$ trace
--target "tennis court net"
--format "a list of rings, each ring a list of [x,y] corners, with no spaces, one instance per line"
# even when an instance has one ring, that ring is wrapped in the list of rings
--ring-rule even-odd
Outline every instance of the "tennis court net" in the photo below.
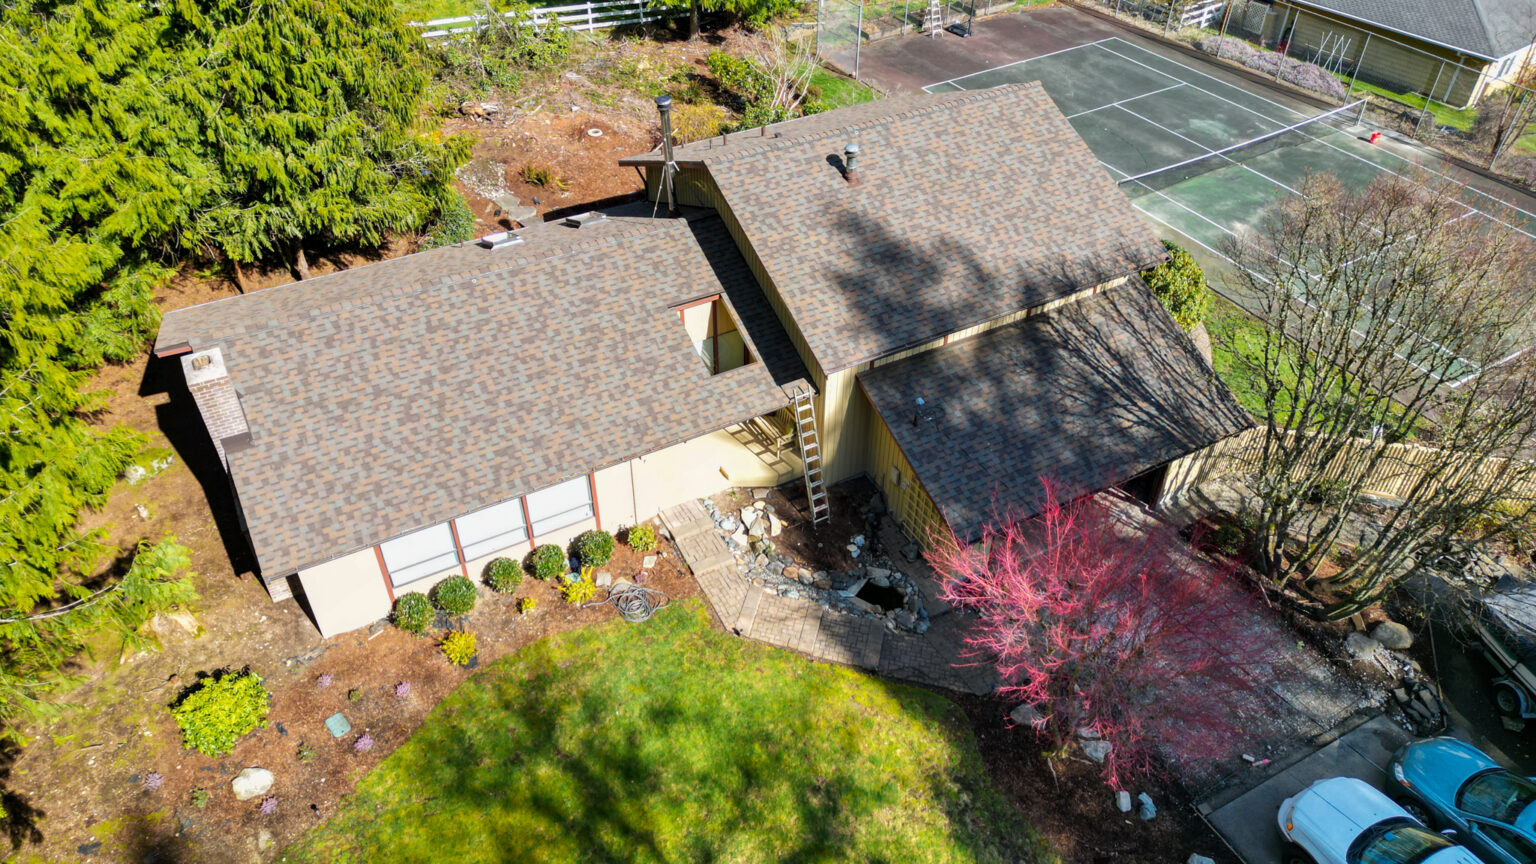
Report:
[[[1354,123],[1363,101],[1356,101],[1313,117],[1241,142],[1119,180],[1119,184],[1133,197],[1140,193],[1161,191],[1214,170],[1243,162],[1276,150],[1305,143]]]

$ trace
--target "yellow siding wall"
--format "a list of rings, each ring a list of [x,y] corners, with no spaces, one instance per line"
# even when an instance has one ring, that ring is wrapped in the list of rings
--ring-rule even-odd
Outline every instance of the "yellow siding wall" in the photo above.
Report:
[[[1309,10],[1271,18],[1271,32],[1265,34],[1268,39],[1281,38],[1279,30],[1283,16],[1287,37],[1297,48],[1293,56],[1305,60],[1327,38],[1337,39],[1340,33],[1352,41],[1345,54],[1353,65],[1365,51],[1365,63],[1360,69],[1359,80],[1406,92],[1427,93],[1434,87],[1433,98],[1455,106],[1466,106],[1476,95],[1482,74],[1476,71],[1457,69],[1441,61],[1460,62],[1479,71],[1486,65],[1484,61],[1424,43],[1416,43],[1401,35],[1319,15]],[[1367,47],[1365,33],[1372,33]],[[1288,12],[1295,7],[1276,7]],[[1293,19],[1295,23],[1294,33],[1289,25]],[[1398,42],[1414,44],[1411,48]],[[1443,65],[1445,71],[1436,79]]]
[[[926,547],[936,532],[946,530],[945,523],[937,507],[913,471],[910,464],[887,427],[878,414],[873,414],[869,422],[864,450],[867,454],[868,473],[872,481],[885,495],[889,510],[909,537]]]

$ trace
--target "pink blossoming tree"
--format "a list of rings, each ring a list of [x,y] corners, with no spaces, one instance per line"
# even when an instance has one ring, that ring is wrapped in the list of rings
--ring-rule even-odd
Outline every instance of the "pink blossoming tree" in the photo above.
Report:
[[[1100,738],[1112,745],[1102,767],[1109,783],[1189,759],[1213,760],[1238,745],[1248,718],[1265,711],[1263,693],[1287,647],[1274,629],[1262,624],[1261,599],[1227,567],[1196,556],[1174,527],[1101,494],[1063,503],[1054,484],[1043,481],[1043,509],[1026,520],[1016,508],[1001,506],[977,542],[965,544],[951,534],[935,537],[927,557],[939,576],[942,599],[975,615],[966,643],[973,661],[993,664],[1002,678],[1001,695],[1029,706],[1034,730],[1053,760],[1067,756],[1074,739]]]

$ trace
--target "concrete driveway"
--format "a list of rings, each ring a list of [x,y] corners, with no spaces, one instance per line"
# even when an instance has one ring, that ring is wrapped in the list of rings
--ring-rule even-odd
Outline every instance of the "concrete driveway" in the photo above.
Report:
[[[1275,820],[1281,802],[1318,780],[1338,776],[1353,776],[1381,787],[1386,778],[1386,768],[1393,752],[1413,736],[1385,716],[1376,716],[1347,731],[1329,743],[1278,769],[1258,785],[1229,787],[1197,805],[1204,817],[1247,864],[1281,864],[1283,847]]]

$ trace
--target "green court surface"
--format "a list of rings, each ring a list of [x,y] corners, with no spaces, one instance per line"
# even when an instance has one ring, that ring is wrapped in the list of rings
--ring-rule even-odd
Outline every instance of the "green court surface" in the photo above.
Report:
[[[1383,176],[1413,170],[1445,177],[1448,166],[1429,159],[1418,163],[1366,141],[1370,130],[1357,124],[1354,107],[1309,115],[1118,38],[1110,38],[928,86],[928,92],[984,89],[1010,83],[1038,81],[1139,210],[1163,226],[1228,261],[1224,249],[1246,229],[1259,229],[1278,199],[1294,194],[1308,173],[1331,173],[1348,188],[1361,189]],[[1459,184],[1459,200],[1475,218],[1489,219],[1536,238],[1536,215]],[[1402,356],[1411,362],[1428,351],[1451,354],[1447,349],[1406,335]],[[1477,373],[1477,365],[1458,358],[1442,377],[1452,382]]]

